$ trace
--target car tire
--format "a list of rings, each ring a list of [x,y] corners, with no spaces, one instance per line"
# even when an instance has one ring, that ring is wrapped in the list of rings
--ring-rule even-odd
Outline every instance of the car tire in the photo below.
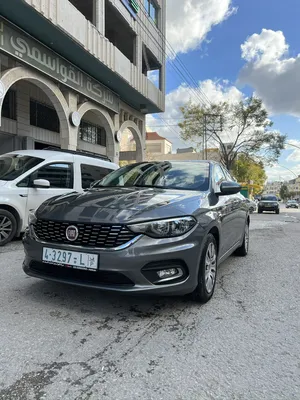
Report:
[[[215,237],[211,234],[208,234],[203,249],[201,256],[199,269],[198,276],[198,284],[191,296],[193,300],[198,302],[205,303],[209,301],[213,295],[215,289],[217,273],[218,257],[218,249]]]
[[[245,228],[245,229],[242,246],[236,249],[235,254],[235,255],[243,257],[247,256],[249,249],[249,225],[247,221]]]
[[[13,214],[6,210],[2,209],[0,209],[0,247],[5,245],[11,241],[15,236],[17,232],[17,223],[16,219]]]
[[[280,209],[276,210],[276,214],[280,214],[280,210],[278,210]]]
[[[262,212],[262,210],[260,209],[258,209],[258,213],[261,214]]]

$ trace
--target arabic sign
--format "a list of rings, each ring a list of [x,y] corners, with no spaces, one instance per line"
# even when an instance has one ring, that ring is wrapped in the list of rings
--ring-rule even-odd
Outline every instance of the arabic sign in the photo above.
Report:
[[[0,18],[0,49],[27,64],[34,67],[54,79],[79,92],[89,98],[118,113],[119,111],[119,97],[103,85],[89,76],[73,65],[25,33],[18,30],[6,21]]]

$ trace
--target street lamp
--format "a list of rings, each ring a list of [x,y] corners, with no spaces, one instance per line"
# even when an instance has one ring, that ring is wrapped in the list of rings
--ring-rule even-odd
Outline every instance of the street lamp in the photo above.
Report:
[[[293,174],[297,179],[298,177],[298,175],[288,168],[278,163],[277,164],[278,166],[287,170]]]
[[[300,146],[295,145],[290,143],[287,143],[288,146],[291,146],[295,148],[300,150]]]

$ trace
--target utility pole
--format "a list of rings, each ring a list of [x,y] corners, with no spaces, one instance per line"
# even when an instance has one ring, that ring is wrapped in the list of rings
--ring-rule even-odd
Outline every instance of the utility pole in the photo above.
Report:
[[[203,145],[203,159],[207,160],[208,156],[207,142],[214,132],[222,132],[223,130],[223,119],[222,115],[218,114],[213,114],[205,113],[204,116],[204,124]],[[210,134],[209,136],[208,138],[208,134]]]

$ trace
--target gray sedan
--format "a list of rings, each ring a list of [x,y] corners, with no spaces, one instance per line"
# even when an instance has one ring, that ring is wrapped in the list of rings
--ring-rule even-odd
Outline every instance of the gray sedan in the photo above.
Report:
[[[240,193],[240,187],[223,166],[214,162],[145,162],[124,167],[110,174],[83,194],[73,193],[49,199],[29,216],[29,226],[23,239],[26,255],[23,267],[27,275],[49,280],[113,291],[167,295],[180,295],[191,294],[196,301],[207,302],[212,296],[215,288],[218,265],[233,253],[243,256],[247,255],[249,242],[249,208],[245,199]]]

